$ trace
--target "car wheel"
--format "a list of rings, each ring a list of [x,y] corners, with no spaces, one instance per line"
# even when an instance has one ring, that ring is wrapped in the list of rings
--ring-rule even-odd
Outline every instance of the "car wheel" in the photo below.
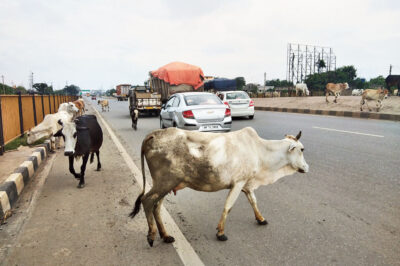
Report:
[[[163,123],[161,116],[160,117],[160,128],[162,129],[166,128]]]
[[[250,120],[254,118],[254,115],[250,115],[249,118]]]

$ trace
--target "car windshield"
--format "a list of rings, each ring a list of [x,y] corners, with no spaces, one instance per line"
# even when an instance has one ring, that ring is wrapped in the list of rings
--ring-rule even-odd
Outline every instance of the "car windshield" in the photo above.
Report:
[[[215,95],[211,94],[200,94],[196,95],[190,95],[184,96],[185,102],[187,106],[200,105],[215,105],[222,104],[222,103],[219,98]]]
[[[227,100],[244,99],[248,99],[249,97],[246,93],[240,92],[231,92],[233,93],[228,93],[226,94],[226,98]]]

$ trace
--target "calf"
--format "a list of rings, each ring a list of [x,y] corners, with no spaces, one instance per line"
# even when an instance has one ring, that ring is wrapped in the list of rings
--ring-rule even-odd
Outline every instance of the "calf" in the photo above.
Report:
[[[258,209],[254,192],[259,186],[271,184],[283,177],[298,172],[303,173],[308,172],[309,167],[303,156],[304,147],[299,141],[301,132],[296,136],[287,136],[281,140],[265,140],[259,137],[254,129],[248,127],[237,131],[226,133],[208,133],[193,131],[188,131],[175,128],[156,130],[146,136],[141,146],[141,164],[143,179],[143,190],[136,200],[134,208],[130,215],[132,218],[139,212],[142,202],[144,207],[149,227],[147,241],[151,247],[155,238],[157,227],[164,242],[169,243],[174,242],[174,238],[168,234],[164,227],[160,214],[163,198],[169,193],[188,187],[198,191],[212,192],[226,189],[230,189],[217,229],[217,239],[223,241],[227,240],[224,231],[226,219],[228,214],[241,191],[245,193],[254,212],[257,223],[265,226],[267,222]],[[146,181],[145,174],[144,157],[146,158],[153,182],[153,187],[145,195],[145,187]]]
[[[131,114],[130,114],[132,121],[132,128],[135,130],[137,130],[137,124],[139,116],[139,111],[137,109],[133,109],[132,111],[131,109]]]
[[[63,123],[60,119],[58,122],[62,127],[58,134],[64,137],[65,145],[64,155],[69,157],[69,171],[73,174],[75,178],[80,180],[77,188],[83,188],[85,184],[84,176],[87,162],[90,154],[90,163],[92,163],[94,158],[94,153],[96,153],[97,159],[97,171],[100,171],[101,165],[99,155],[100,151],[99,150],[103,141],[103,135],[102,130],[94,115],[83,115],[74,120],[74,122]],[[73,164],[74,159],[79,157],[83,157],[81,168],[81,172],[78,174],[75,172]]]
[[[348,83],[337,83],[339,84],[332,83],[328,83],[326,86],[326,102],[329,103],[328,98],[329,95],[332,94],[335,96],[334,103],[337,103],[337,98],[343,90],[348,89],[349,89]]]
[[[362,97],[360,104],[360,110],[363,111],[363,106],[366,102],[368,110],[371,111],[371,108],[369,108],[368,103],[368,101],[376,101],[377,112],[379,112],[379,111],[382,106],[382,100],[387,97],[388,93],[388,90],[386,89],[381,89],[381,88],[376,90],[372,89],[367,89],[363,92]]]
[[[78,114],[81,116],[82,115],[85,113],[85,104],[83,100],[84,99],[79,99],[73,102],[79,110]]]
[[[100,100],[99,99],[98,104],[100,104],[102,108],[102,111],[105,111],[107,107],[107,111],[109,111],[109,104],[108,100]]]

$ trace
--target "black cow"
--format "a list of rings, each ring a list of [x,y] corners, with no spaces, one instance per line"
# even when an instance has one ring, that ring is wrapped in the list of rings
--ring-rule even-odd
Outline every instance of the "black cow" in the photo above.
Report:
[[[400,75],[389,75],[385,80],[387,89],[390,89],[390,87],[394,86],[398,88],[397,96],[400,96]]]
[[[64,127],[59,132],[59,134],[64,137],[65,145],[64,155],[69,157],[69,169],[76,179],[80,180],[78,188],[83,188],[85,184],[84,177],[87,162],[90,154],[90,163],[92,163],[94,158],[94,152],[97,156],[97,171],[100,171],[101,165],[99,155],[99,150],[103,141],[103,133],[95,115],[83,115],[74,120],[74,122],[66,123],[62,123],[60,119],[58,123]],[[81,171],[78,175],[75,171],[73,164],[74,158],[80,157],[83,156],[83,161],[81,167]]]

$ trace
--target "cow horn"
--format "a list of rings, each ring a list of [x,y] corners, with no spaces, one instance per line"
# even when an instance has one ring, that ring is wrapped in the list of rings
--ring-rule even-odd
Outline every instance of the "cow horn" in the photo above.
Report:
[[[296,140],[299,140],[301,136],[302,132],[301,129],[296,137]]]
[[[58,125],[59,123],[62,127],[63,125],[63,124],[60,118],[58,121]]]

